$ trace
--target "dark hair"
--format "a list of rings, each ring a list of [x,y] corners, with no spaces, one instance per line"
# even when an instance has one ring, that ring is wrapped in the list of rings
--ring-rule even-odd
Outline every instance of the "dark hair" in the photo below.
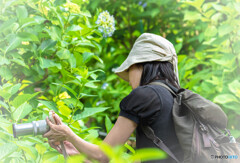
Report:
[[[143,70],[140,82],[140,86],[149,84],[151,82],[157,79],[166,81],[168,83],[179,89],[180,87],[176,76],[174,73],[173,67],[172,63],[171,63],[167,61],[153,61],[151,62],[138,63],[135,65],[139,66],[143,66]]]

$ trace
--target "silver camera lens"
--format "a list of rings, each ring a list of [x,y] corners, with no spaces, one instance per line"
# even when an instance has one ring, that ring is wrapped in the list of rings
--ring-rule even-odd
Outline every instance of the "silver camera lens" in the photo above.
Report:
[[[18,136],[31,135],[35,135],[33,136],[40,135],[41,135],[49,131],[50,128],[49,127],[47,123],[46,124],[46,120],[41,120],[37,121],[34,121],[30,123],[20,124],[15,124],[14,122],[13,127],[13,132],[14,138],[17,138]]]

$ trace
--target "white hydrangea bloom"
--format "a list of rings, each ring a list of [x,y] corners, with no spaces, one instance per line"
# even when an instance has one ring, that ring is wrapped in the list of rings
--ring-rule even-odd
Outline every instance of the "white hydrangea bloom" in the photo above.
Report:
[[[115,30],[115,21],[113,16],[108,13],[110,12],[106,11],[104,11],[100,13],[96,22],[97,26],[98,24],[99,26],[98,28],[100,32],[103,33],[103,37],[111,37]]]

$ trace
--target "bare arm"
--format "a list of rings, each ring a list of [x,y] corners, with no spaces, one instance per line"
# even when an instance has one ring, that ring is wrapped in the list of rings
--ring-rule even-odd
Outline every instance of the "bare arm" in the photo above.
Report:
[[[128,139],[137,126],[138,125],[134,122],[133,121],[121,116],[119,116],[115,124],[112,129],[103,141],[112,146],[121,145],[119,144],[124,144]],[[98,160],[101,162],[107,162],[109,161],[107,157],[101,150],[98,145],[93,144],[89,143],[82,139],[72,132],[68,139],[75,147],[80,152],[84,153],[91,158]]]
[[[56,125],[52,124],[47,118],[47,123],[48,123],[51,129],[51,130],[43,136],[47,137],[50,141],[54,142],[66,140],[73,144],[76,149],[81,153],[85,153],[88,157],[93,159],[98,160],[101,162],[107,162],[109,161],[107,157],[102,151],[99,147],[99,146],[88,142],[79,137],[67,126],[63,124],[59,125]],[[104,142],[112,146],[120,145],[125,143],[136,128],[137,124],[133,121],[127,118],[120,116],[119,116],[115,124],[104,140]]]

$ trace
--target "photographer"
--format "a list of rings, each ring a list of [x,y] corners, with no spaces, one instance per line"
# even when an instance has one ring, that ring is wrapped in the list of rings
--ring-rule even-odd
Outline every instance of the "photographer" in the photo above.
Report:
[[[136,41],[128,57],[115,72],[118,75],[129,83],[133,89],[130,94],[123,99],[120,104],[120,113],[115,125],[103,141],[109,145],[114,146],[125,143],[136,128],[136,149],[153,147],[157,148],[155,144],[146,137],[141,127],[142,124],[146,124],[152,127],[157,136],[166,144],[171,151],[173,151],[178,160],[182,160],[183,154],[175,133],[171,112],[173,105],[173,96],[167,89],[158,85],[147,85],[154,81],[162,82],[170,86],[177,91],[180,87],[179,84],[177,64],[177,56],[174,48],[171,42],[160,36],[153,34],[143,33]],[[54,115],[55,120],[59,125],[52,124],[47,117],[47,122],[51,129],[48,133],[44,134],[44,137],[47,137],[51,146],[60,152],[61,152],[57,142],[64,141],[66,152],[70,155],[74,155],[79,153],[85,153],[90,158],[103,162],[107,162],[109,161],[106,155],[102,152],[98,146],[85,141],[79,137],[67,126],[63,124],[58,116]],[[163,160],[148,161],[149,163],[160,162],[164,162],[168,163],[175,162],[174,158],[168,157],[167,159]]]

